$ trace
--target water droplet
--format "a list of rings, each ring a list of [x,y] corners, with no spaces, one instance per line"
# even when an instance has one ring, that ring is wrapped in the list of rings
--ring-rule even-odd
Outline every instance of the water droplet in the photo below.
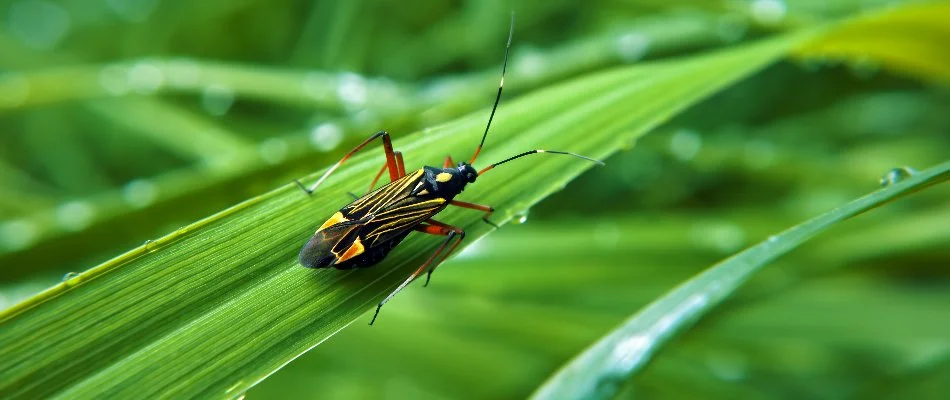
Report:
[[[24,220],[11,220],[0,224],[0,248],[10,251],[22,249],[33,243],[39,235],[39,230],[37,226],[30,221]]]
[[[751,13],[753,18],[759,23],[766,25],[773,25],[777,24],[783,20],[787,13],[787,6],[782,0],[754,0],[751,5]]]
[[[150,248],[154,240],[148,239],[144,241],[143,246],[145,250],[151,250]]]
[[[213,84],[208,86],[202,91],[201,100],[202,106],[209,115],[216,116],[222,116],[228,112],[235,100],[235,93],[231,88],[221,85]]]
[[[132,22],[142,22],[148,19],[158,4],[158,0],[106,0],[106,2],[117,16],[125,20]]]
[[[138,179],[128,182],[122,189],[122,196],[127,203],[133,207],[138,208],[143,208],[153,203],[157,196],[158,188],[150,180]]]
[[[258,150],[263,160],[268,163],[273,164],[277,164],[283,161],[288,153],[289,147],[285,140],[277,138],[269,138],[262,141],[258,146]]]
[[[164,75],[161,69],[151,61],[139,61],[133,65],[128,70],[127,78],[129,87],[140,94],[151,94],[159,90],[164,82]]]
[[[917,171],[910,167],[905,166],[903,167],[894,168],[890,170],[880,179],[880,183],[882,187],[886,187],[900,182],[914,175]]]
[[[0,108],[9,108],[16,107],[22,104],[28,99],[30,92],[30,88],[29,81],[19,74],[13,73],[0,74]]]
[[[711,222],[696,223],[691,230],[691,236],[694,242],[701,247],[718,251],[727,254],[732,253],[738,250],[746,244],[746,232],[739,225],[726,221],[715,221]]]
[[[733,43],[743,38],[748,30],[748,24],[746,20],[742,15],[735,13],[729,13],[718,18],[716,25],[716,33],[724,43]]]
[[[643,58],[647,54],[651,41],[649,36],[639,32],[632,32],[621,35],[617,40],[616,47],[618,54],[623,61],[628,62],[634,62]]]
[[[702,144],[702,137],[696,132],[689,129],[678,129],[671,137],[669,149],[673,156],[680,161],[687,161],[691,160],[697,155],[701,148]]]
[[[68,272],[62,277],[62,281],[65,282],[69,280],[77,277],[81,275],[80,274],[79,272]]]
[[[520,75],[527,78],[537,77],[543,74],[547,68],[546,62],[544,56],[536,49],[529,47],[523,47],[518,56],[516,62],[513,63],[516,71]]]
[[[767,242],[771,244],[777,243],[779,239],[777,235],[772,235],[768,237]]]
[[[120,64],[115,64],[104,67],[98,74],[98,82],[105,90],[105,91],[114,96],[119,96],[127,94],[131,89],[129,83],[128,76],[129,74],[127,66]]]
[[[59,5],[49,1],[41,0],[20,0],[10,4],[6,11],[7,18],[6,27],[10,33],[28,47],[40,50],[49,50],[55,48],[67,35],[71,26],[71,17],[69,12]]]
[[[337,88],[337,95],[347,109],[351,111],[355,111],[363,108],[367,100],[368,94],[367,86],[364,78],[359,75],[351,73],[343,73],[338,77],[339,82]]]
[[[337,147],[343,139],[343,131],[338,125],[331,123],[324,123],[314,127],[310,133],[310,141],[314,148],[320,151],[327,152]]]
[[[79,231],[85,229],[92,221],[95,215],[95,211],[92,205],[84,201],[71,201],[57,207],[55,211],[56,220],[61,228],[71,231]]]
[[[516,214],[515,213],[512,223],[519,224],[523,224],[527,222],[529,217],[530,209],[526,209]]]

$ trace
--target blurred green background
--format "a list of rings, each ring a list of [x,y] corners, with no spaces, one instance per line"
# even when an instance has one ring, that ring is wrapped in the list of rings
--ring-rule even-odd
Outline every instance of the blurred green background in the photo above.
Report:
[[[140,244],[327,165],[372,132],[385,128],[398,137],[485,108],[493,98],[511,11],[517,19],[505,98],[613,66],[700,53],[886,6],[894,1],[701,0],[503,1],[307,1],[13,0],[0,2],[0,308],[6,308],[60,281],[64,274],[85,270]],[[378,327],[358,321],[248,392],[249,398],[523,398],[566,361],[645,304],[706,267],[774,233],[875,189],[884,175],[894,167],[923,168],[946,160],[950,150],[950,97],[945,76],[883,68],[871,60],[813,60],[781,62],[688,110],[522,216],[520,225],[509,225],[471,246],[441,267],[426,290],[415,284],[386,306]],[[719,309],[659,354],[624,395],[663,398],[945,398],[950,391],[950,191],[939,187],[840,226],[771,266]]]

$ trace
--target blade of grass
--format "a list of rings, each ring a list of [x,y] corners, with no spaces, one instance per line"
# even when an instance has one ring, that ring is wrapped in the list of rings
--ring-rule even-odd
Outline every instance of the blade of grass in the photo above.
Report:
[[[946,44],[950,34],[950,24],[945,23],[950,17],[950,3],[944,2],[926,3],[907,5],[883,12],[874,13],[863,18],[857,18],[832,30],[821,38],[799,49],[796,53],[799,57],[812,58],[843,59],[857,63],[859,67],[873,67],[879,63],[889,68],[946,84],[950,83],[950,52],[946,52]]]
[[[612,398],[622,386],[648,362],[653,354],[672,339],[675,334],[683,331],[730,295],[751,276],[771,261],[792,250],[814,236],[843,221],[950,178],[950,161],[922,172],[904,181],[874,192],[789,229],[719,263],[687,281],[644,308],[567,364],[539,388],[532,397],[536,399],[601,399]]]
[[[297,265],[294,256],[318,224],[348,200],[347,192],[363,190],[364,180],[384,161],[377,152],[356,157],[310,198],[290,184],[181,229],[67,281],[0,314],[0,393],[5,397],[94,397],[98,396],[175,397],[234,397],[353,321],[399,283],[439,243],[422,237],[407,240],[374,269],[354,271],[308,270]],[[498,123],[487,143],[483,159],[491,162],[533,147],[556,148],[603,158],[696,101],[778,59],[792,47],[811,37],[816,32],[801,32],[703,56],[614,70],[579,79],[505,103],[496,116]],[[591,165],[567,158],[538,156],[520,167],[502,168],[479,179],[480,191],[465,192],[464,198],[497,206],[496,222],[503,223],[569,182]],[[471,153],[487,114],[479,113],[455,123],[396,140],[411,164],[439,162],[447,151],[459,158]],[[490,231],[476,213],[449,209],[439,218],[466,227],[470,238],[478,238]],[[378,324],[385,327],[385,310]]]

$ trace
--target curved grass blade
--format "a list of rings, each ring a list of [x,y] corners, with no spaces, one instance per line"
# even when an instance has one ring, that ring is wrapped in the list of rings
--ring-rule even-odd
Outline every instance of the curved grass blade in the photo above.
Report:
[[[359,317],[390,291],[438,245],[438,241],[416,236],[406,241],[375,268],[355,271],[309,270],[296,264],[296,253],[318,225],[349,200],[348,191],[359,191],[383,161],[380,153],[372,151],[357,156],[309,198],[290,184],[188,226],[75,277],[0,314],[0,398],[67,397],[235,397]],[[816,32],[808,30],[702,56],[607,71],[552,87],[501,105],[482,158],[493,162],[530,148],[551,148],[604,158],[688,106],[775,61]],[[538,157],[528,163],[502,168],[478,179],[480,183],[459,198],[495,205],[497,222],[503,223],[569,182],[591,165],[562,157]],[[409,165],[438,164],[447,152],[460,159],[471,155],[488,113],[478,113],[472,117],[396,140]],[[448,209],[439,219],[464,227],[472,240],[489,232],[478,213]],[[376,324],[385,330],[385,310]]]
[[[946,52],[946,44],[950,38],[950,24],[945,23],[950,17],[950,2],[926,2],[918,4],[910,4],[856,18],[833,29],[818,39],[796,50],[796,55],[809,59],[822,58],[847,60],[854,63],[857,68],[875,68],[879,64],[899,72],[929,79],[944,84],[950,84],[950,52]]]
[[[699,318],[724,300],[750,277],[771,261],[792,250],[814,236],[843,221],[950,178],[950,162],[946,162],[917,174],[906,180],[874,192],[789,229],[739,253],[715,265],[680,285],[636,314],[568,363],[537,390],[532,397],[536,399],[602,399],[613,398],[624,383],[645,366],[655,352],[672,339],[674,335],[685,330]]]

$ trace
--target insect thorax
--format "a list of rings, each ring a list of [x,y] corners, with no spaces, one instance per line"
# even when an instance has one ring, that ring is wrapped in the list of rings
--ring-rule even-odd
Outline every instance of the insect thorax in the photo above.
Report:
[[[424,173],[420,182],[413,194],[420,197],[438,197],[447,200],[451,200],[457,195],[462,192],[467,184],[475,179],[470,178],[466,175],[467,169],[461,166],[454,168],[449,168],[423,167]],[[469,170],[471,165],[465,164]]]

